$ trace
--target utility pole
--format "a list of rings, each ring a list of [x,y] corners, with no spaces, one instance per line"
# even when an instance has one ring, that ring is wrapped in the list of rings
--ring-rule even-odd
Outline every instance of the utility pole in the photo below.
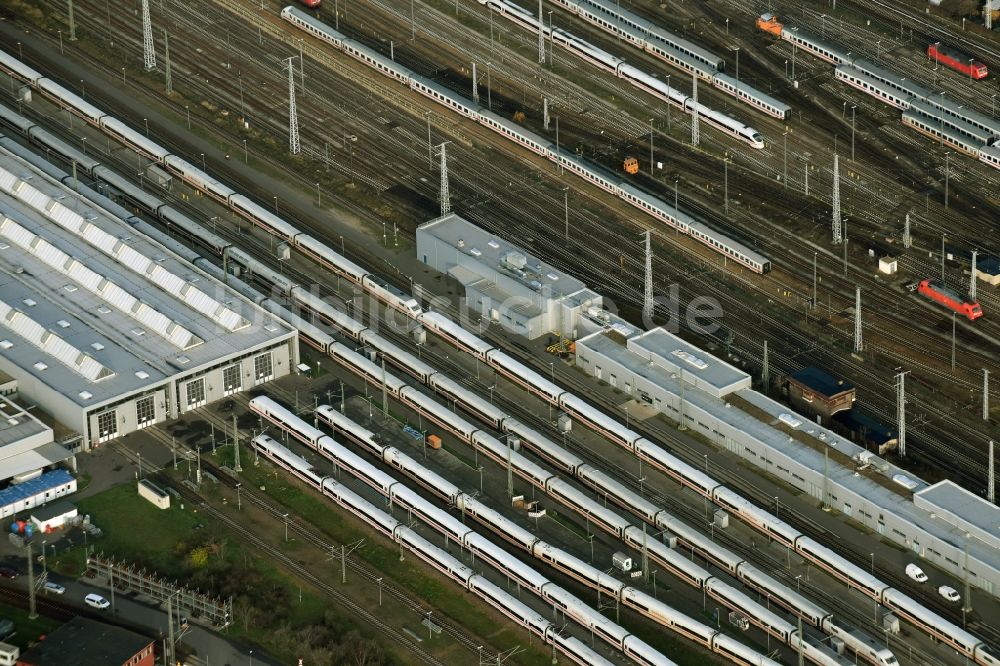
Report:
[[[550,130],[549,129],[550,121],[548,99],[543,97],[543,126],[546,131]]]
[[[75,24],[75,20],[74,11],[73,0],[68,0],[68,12],[69,34],[70,32],[69,41],[76,41]]]
[[[693,101],[692,108],[691,143],[693,147],[698,147],[700,138],[699,129],[698,87],[698,82],[697,75],[693,75],[693,88],[692,97]]]
[[[766,396],[768,392],[769,386],[769,365],[768,340],[763,340],[763,353],[762,376],[762,389]]]
[[[987,500],[991,503],[995,503],[995,487],[994,456],[994,441],[991,439],[988,444],[988,473],[987,496]]]
[[[243,471],[240,463],[240,454],[237,427],[237,418],[234,414],[232,418],[233,432],[234,460],[234,471],[237,472]]]
[[[940,257],[941,263],[941,279],[943,285],[945,281],[945,254],[946,238],[945,234],[942,234],[941,247],[941,253]]]
[[[168,630],[168,634],[165,647],[165,656],[168,660],[168,664],[175,664],[174,653],[175,640],[173,614],[173,593],[167,599]]]
[[[974,303],[977,297],[977,255],[978,251],[974,249],[971,256],[971,271],[969,291],[969,295],[970,301]]]
[[[293,58],[288,58],[288,83],[289,105],[289,148],[291,155],[298,155],[301,151],[295,96],[294,72],[292,62]]]
[[[963,616],[972,611],[970,578],[969,563],[969,558],[968,551],[970,535],[966,533],[964,548],[964,584],[963,607],[962,606]]]
[[[168,33],[166,29],[163,30],[165,53],[165,92],[169,95],[173,92],[171,72],[171,68],[169,52]]]
[[[32,545],[30,541],[26,544],[27,554],[28,580],[29,602],[29,619],[33,620],[38,617],[36,609],[36,593],[33,566]]]
[[[473,99],[476,104],[480,103],[479,102],[478,82],[477,73],[477,66],[474,61],[472,64],[472,79]]]
[[[862,329],[861,308],[861,288],[856,286],[855,320],[854,325],[854,349],[855,353],[861,353],[863,350]]]
[[[647,230],[644,234],[645,244],[645,261],[643,319],[645,325],[652,326],[654,310],[653,279],[652,268],[651,237],[651,231]]]
[[[904,248],[909,249],[912,245],[912,241],[910,221],[910,216],[908,212],[905,217],[903,236],[903,244]]]
[[[440,213],[442,217],[448,214],[451,210],[449,184],[447,164],[446,149],[447,142],[443,142],[439,147],[440,155],[440,188],[439,193]]]
[[[642,528],[643,532],[642,537],[642,567],[643,577],[645,581],[648,581],[649,575],[649,565],[647,543],[646,525],[643,521]]]
[[[544,65],[546,58],[544,27],[543,6],[543,0],[539,0],[538,5],[538,63]]]
[[[834,156],[833,177],[832,218],[832,236],[833,244],[837,245],[842,242],[841,213],[840,198],[839,175],[839,157],[836,153]]]
[[[150,71],[156,68],[156,61],[149,7],[149,0],[142,0],[141,6],[142,12],[143,44],[144,65],[145,71]]]
[[[900,371],[896,376],[897,410],[898,444],[898,453],[901,458],[906,458],[906,431],[905,408],[905,377],[906,371]]]

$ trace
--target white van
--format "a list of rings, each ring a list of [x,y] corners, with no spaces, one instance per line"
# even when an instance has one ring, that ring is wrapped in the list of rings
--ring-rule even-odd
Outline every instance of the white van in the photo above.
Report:
[[[100,595],[92,593],[85,596],[85,603],[90,606],[99,609],[106,609],[111,606],[109,601]]]
[[[923,572],[921,568],[915,564],[907,564],[905,571],[907,576],[919,583],[925,583],[928,579],[927,575]]]

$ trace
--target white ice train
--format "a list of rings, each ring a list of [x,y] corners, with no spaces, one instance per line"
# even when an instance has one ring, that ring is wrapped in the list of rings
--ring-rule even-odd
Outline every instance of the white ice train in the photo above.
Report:
[[[310,463],[267,435],[259,435],[250,443],[256,451],[363,520],[387,537],[400,544],[486,602],[507,617],[582,666],[593,664],[612,666],[610,662],[575,637],[562,633],[556,625],[515,597],[465,565],[445,550],[432,544],[401,522],[372,504],[330,477],[325,477],[316,471]]]
[[[584,482],[649,522],[676,535],[707,559],[716,563],[747,584],[830,635],[842,636],[850,649],[875,665],[892,665],[896,660],[889,650],[836,621],[832,615],[758,569],[700,534],[529,427],[523,424],[357,321],[249,257],[239,256],[233,259],[248,266],[252,272],[276,287],[325,323],[335,327],[350,338],[378,352],[391,363],[415,377],[491,426],[517,438],[522,444],[563,471],[574,474]],[[598,503],[575,492],[554,476],[541,477],[537,466],[526,469],[519,454],[512,454],[512,467],[522,476],[618,538],[640,550],[644,541],[641,530],[616,516]],[[661,543],[653,541],[646,544],[650,557],[691,584],[703,588],[713,576]],[[707,588],[710,594],[729,607],[744,613],[763,629],[782,640],[788,640],[794,628],[783,619],[770,623],[774,615],[755,602],[749,607],[739,605],[739,599],[725,594],[728,588]],[[429,415],[452,432],[474,446],[475,427],[451,412]],[[380,368],[361,356],[359,363],[369,368],[368,374],[361,373],[367,381],[380,382],[383,378]],[[316,328],[313,334],[323,337],[312,342],[314,346],[324,351],[334,341]],[[493,443],[491,458],[504,460],[503,444]],[[390,391],[401,393],[402,385],[386,374]],[[426,486],[435,493],[443,486],[436,480]],[[479,438],[479,443],[492,440]]]
[[[678,210],[660,199],[639,190],[627,181],[555,146],[553,142],[491,112],[431,81],[423,78],[362,45],[347,39],[331,28],[293,7],[287,7],[281,14],[286,20],[331,44],[383,73],[399,78],[416,91],[474,120],[529,149],[561,165],[575,174],[617,196],[663,223],[699,241],[711,250],[760,274],[771,271],[771,261],[756,251]],[[0,51],[0,68],[26,81],[64,107],[76,110],[80,115],[198,189],[233,209],[259,227],[293,246],[333,270],[344,275],[408,316],[420,313],[417,303],[311,236],[302,232],[273,213],[179,157],[58,85],[4,51]]]
[[[259,396],[249,402],[253,411],[301,441],[386,497],[392,504],[405,508],[432,528],[442,532],[446,538],[471,550],[495,566],[502,574],[511,578],[549,603],[558,607],[566,615],[639,663],[651,665],[675,666],[673,662],[644,642],[544,576],[480,535],[444,510],[438,508],[392,476],[383,472],[266,396]],[[430,562],[444,571],[439,561]],[[756,660],[744,663],[758,664]]]
[[[535,15],[510,0],[478,0],[483,4],[526,29],[536,33],[540,31],[547,38],[595,66],[619,77],[668,103],[673,104],[688,114],[694,114],[696,104],[700,120],[733,137],[744,142],[757,149],[763,148],[765,144],[762,136],[754,129],[693,99],[619,58],[580,38],[560,28],[551,28],[540,22]]]
[[[722,72],[723,59],[691,42],[670,33],[659,26],[636,15],[608,0],[552,0],[557,4],[604,30],[622,38],[628,43],[672,65],[709,82],[718,89],[772,116],[784,119],[791,110],[790,106]],[[482,4],[499,4],[497,0],[478,0]]]
[[[612,576],[549,544],[508,520],[478,500],[464,493],[456,486],[397,449],[379,444],[374,434],[331,408],[325,406],[316,412],[319,419],[369,452],[418,481],[431,492],[483,524],[509,542],[560,571],[640,612],[685,637],[695,641],[731,662],[747,666],[777,666],[775,662],[710,626],[686,616],[643,592],[627,586]],[[251,409],[320,453],[391,499],[393,504],[404,507],[452,540],[470,549],[522,585],[563,609],[566,614],[604,637],[614,645],[626,645],[626,653],[633,657],[649,652],[637,643],[630,647],[622,629],[552,583],[532,567],[520,562],[446,512],[435,507],[415,493],[320,432],[270,398],[258,397],[250,401]],[[720,584],[720,594],[738,594],[730,586]],[[795,628],[784,621],[786,632]],[[808,646],[807,652],[816,650],[815,646]],[[651,663],[648,656],[640,663]],[[816,663],[831,664],[839,662],[823,661]]]
[[[711,499],[719,484],[565,390],[491,344],[467,331],[438,313],[423,312],[416,300],[405,294],[378,286],[375,276],[312,237],[304,234],[183,160],[171,155],[159,158],[142,148],[146,141],[142,134],[129,130],[124,142],[166,166],[184,180],[223,201],[258,225],[310,255],[326,268],[344,277],[383,300],[391,307],[423,324],[425,328],[462,350],[480,359],[529,391],[574,415],[585,424],[658,466],[679,481]],[[778,520],[765,511],[747,504],[739,517],[762,531],[772,533],[780,522],[788,535],[783,542],[792,546],[802,556],[892,609],[909,622],[946,643],[981,666],[997,666],[1000,662],[985,642],[869,575],[845,558],[822,547],[812,539]],[[1,50],[0,68],[28,82],[49,97],[98,125],[106,114]],[[62,155],[71,156],[82,170],[91,167],[90,174],[110,182],[117,178],[121,190],[137,201],[143,200],[136,188],[95,161],[32,124],[27,129],[29,136]],[[203,230],[192,229],[192,236],[224,255],[233,247]],[[185,218],[171,207],[161,205],[150,210],[168,225]],[[310,340],[308,330],[303,331],[302,339],[322,348],[321,337],[329,337],[316,327],[317,340]],[[497,117],[498,124],[508,122]]]
[[[392,77],[449,109],[481,124],[534,152],[561,165],[569,171],[617,196],[669,226],[698,240],[713,250],[757,273],[768,273],[772,267],[769,259],[741,243],[701,223],[658,198],[640,191],[626,180],[558,147],[551,141],[482,107],[470,100],[428,79],[366,47],[295,7],[286,7],[280,14],[286,21],[364,63],[384,75]],[[720,113],[699,106],[702,119],[747,142],[764,146],[757,132]],[[654,93],[688,110],[694,101],[656,80]],[[622,65],[638,84],[653,86],[653,81],[639,82],[641,72],[626,65]],[[585,42],[580,43],[581,53],[592,53]]]

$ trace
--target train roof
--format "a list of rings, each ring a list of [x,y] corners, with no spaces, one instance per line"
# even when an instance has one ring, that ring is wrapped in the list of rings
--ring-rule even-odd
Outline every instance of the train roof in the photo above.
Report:
[[[933,47],[937,52],[941,54],[959,61],[963,63],[966,63],[971,60],[975,63],[982,64],[979,60],[970,54],[959,49],[943,44],[941,42],[938,42],[927,45],[929,50]]]
[[[791,106],[745,83],[740,82],[735,78],[726,73],[718,72],[714,76],[721,81],[738,88],[742,92],[786,114],[791,111]]]
[[[940,107],[936,107],[922,100],[911,99],[909,113],[917,113],[927,118],[952,128],[969,139],[980,141],[984,145],[991,144],[996,137],[995,133],[982,128],[963,119],[943,112]]]

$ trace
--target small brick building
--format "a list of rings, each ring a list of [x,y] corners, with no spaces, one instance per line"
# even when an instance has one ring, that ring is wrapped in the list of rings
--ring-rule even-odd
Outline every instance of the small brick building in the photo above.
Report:
[[[123,628],[78,616],[51,632],[44,639],[21,654],[17,662],[19,666],[154,666],[154,639]]]
[[[818,417],[821,424],[828,425],[832,416],[839,412],[851,409],[856,398],[854,385],[845,380],[838,380],[821,369],[814,367],[808,367],[788,375],[786,384],[790,401],[795,409],[808,416]]]

